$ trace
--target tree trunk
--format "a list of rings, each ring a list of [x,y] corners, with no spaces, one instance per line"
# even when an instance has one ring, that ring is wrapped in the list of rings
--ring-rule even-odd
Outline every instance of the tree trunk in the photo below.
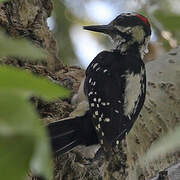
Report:
[[[156,172],[160,171],[179,161],[180,161],[179,152],[175,152],[167,155],[166,157],[160,158],[148,165],[142,169],[139,165],[137,160],[142,158],[153,143],[168,132],[174,130],[176,126],[180,123],[180,48],[177,48],[168,53],[167,53],[156,60],[152,62],[150,62],[146,65],[148,86],[147,89],[147,94],[145,104],[135,125],[127,137],[127,156],[129,168],[128,169],[128,174],[129,179],[133,179],[142,175],[145,175],[146,179],[156,174]],[[180,180],[180,173],[179,178]]]
[[[148,83],[146,101],[139,117],[130,133],[122,144],[117,152],[113,154],[112,159],[108,164],[100,160],[99,162],[87,164],[86,160],[83,159],[82,154],[75,150],[58,157],[55,160],[55,180],[70,180],[74,179],[93,180],[97,179],[116,180],[124,180],[149,179],[161,171],[173,164],[178,163],[179,157],[179,153],[175,152],[166,156],[164,159],[160,158],[156,161],[144,167],[145,168],[140,167],[138,160],[142,158],[146,152],[157,139],[167,133],[168,131],[173,130],[180,121],[180,47],[167,54],[155,61],[149,62],[146,66]],[[84,71],[76,67],[67,67],[62,65],[59,58],[57,56],[57,50],[56,43],[47,25],[46,19],[50,16],[52,9],[52,4],[50,0],[12,0],[1,4],[0,9],[0,24],[12,37],[26,37],[32,40],[35,44],[44,48],[49,54],[48,61],[48,65],[37,66],[38,64],[31,64],[27,63],[19,65],[16,58],[7,58],[6,62],[10,62],[15,65],[30,69],[35,72],[48,77],[57,83],[62,84],[76,92],[77,90]],[[57,120],[68,116],[74,107],[69,100],[59,100],[53,103],[38,101],[37,108],[44,119],[48,122]],[[171,178],[171,180],[176,180],[175,178]]]

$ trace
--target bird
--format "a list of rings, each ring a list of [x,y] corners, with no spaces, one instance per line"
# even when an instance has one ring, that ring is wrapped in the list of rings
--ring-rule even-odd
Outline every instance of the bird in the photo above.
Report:
[[[123,13],[118,16],[108,24],[104,25],[99,25],[83,26],[84,30],[87,30],[102,33],[110,37],[113,46],[112,50],[100,52],[92,61],[87,68],[85,72],[85,78],[81,86],[81,93],[84,97],[83,103],[79,103],[77,112],[79,113],[64,119],[48,124],[47,127],[52,148],[53,154],[62,154],[71,150],[78,145],[84,145],[88,147],[94,145],[99,145],[103,153],[107,154],[123,140],[132,128],[144,104],[146,93],[146,72],[143,60],[144,55],[148,52],[148,44],[150,40],[151,32],[151,26],[149,20],[144,16],[138,13],[133,12],[129,13]]]

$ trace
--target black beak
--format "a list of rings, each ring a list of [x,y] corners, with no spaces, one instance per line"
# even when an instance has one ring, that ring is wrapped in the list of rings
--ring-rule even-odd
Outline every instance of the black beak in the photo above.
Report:
[[[83,29],[92,31],[99,32],[107,34],[111,33],[110,32],[110,28],[111,30],[110,25],[96,25],[94,26],[83,26]]]

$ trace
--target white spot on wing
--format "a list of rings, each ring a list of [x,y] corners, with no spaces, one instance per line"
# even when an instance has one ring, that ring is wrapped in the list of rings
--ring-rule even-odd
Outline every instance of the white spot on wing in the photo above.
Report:
[[[92,79],[91,77],[89,80],[89,83],[91,83]]]
[[[99,130],[101,128],[100,124],[98,124],[97,127]]]
[[[106,122],[110,122],[110,118],[105,118],[104,121]]]
[[[95,111],[95,115],[98,115],[99,114],[98,111]]]
[[[93,66],[93,69],[99,64],[97,63],[96,62]]]
[[[100,70],[100,68],[99,66],[96,70],[96,71]]]
[[[125,97],[124,102],[124,114],[127,116],[131,115],[133,112],[135,106],[138,100],[139,100],[139,96],[141,95],[141,85],[140,80],[141,82],[141,76],[138,74],[131,73],[130,75],[127,71],[126,78],[126,85],[124,97]]]
[[[95,81],[90,84],[93,86],[95,86],[96,82]]]
[[[100,143],[101,144],[103,144],[103,140],[101,138]]]
[[[93,107],[96,105],[93,103],[92,102],[90,106]]]
[[[97,126],[95,127],[98,132],[99,130],[99,128]]]
[[[93,93],[94,92],[89,92],[88,96],[92,95]]]

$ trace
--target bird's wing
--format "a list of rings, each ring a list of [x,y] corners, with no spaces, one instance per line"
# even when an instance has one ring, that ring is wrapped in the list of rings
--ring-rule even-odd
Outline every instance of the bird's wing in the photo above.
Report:
[[[118,64],[111,65],[112,61],[114,60],[112,56],[107,52],[103,52],[98,55],[92,62],[89,66],[86,71],[86,77],[84,87],[85,89],[85,93],[88,98],[90,109],[93,116],[93,122],[101,144],[107,146],[111,147],[113,143],[117,143],[118,139],[122,139],[126,134],[127,122],[125,117],[123,113],[123,102],[124,100],[123,95],[125,87],[125,78],[121,75],[124,74],[125,68],[123,71],[122,67]],[[116,72],[114,72],[114,67]],[[103,58],[103,61],[100,60]],[[118,69],[116,69],[119,68],[119,72]]]

